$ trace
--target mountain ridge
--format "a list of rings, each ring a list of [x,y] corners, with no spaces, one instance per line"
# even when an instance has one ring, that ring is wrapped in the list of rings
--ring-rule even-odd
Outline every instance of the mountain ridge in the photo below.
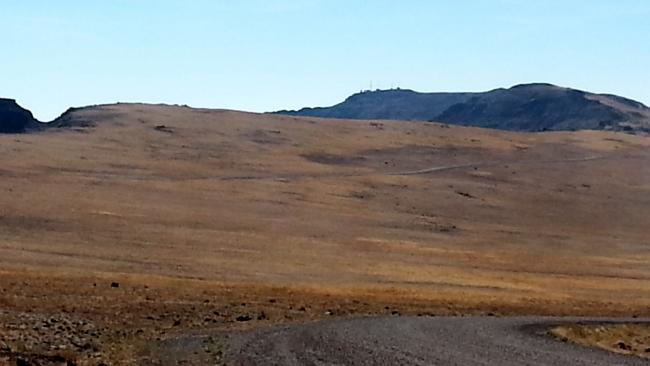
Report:
[[[423,93],[408,89],[397,89],[365,91],[351,95],[342,102],[330,107],[303,108],[299,110],[284,110],[270,113],[275,114],[342,119],[375,120],[410,120],[436,122],[466,126],[526,132],[588,130],[622,131],[637,134],[650,135],[650,108],[638,101],[612,94],[600,94],[544,83],[517,84],[509,88],[499,88],[484,92],[443,92]],[[0,133],[22,133],[49,128],[84,127],[93,124],[97,121],[70,119],[75,112],[111,105],[97,105],[69,109],[52,122],[39,122],[30,111],[20,106],[14,99],[0,98]]]
[[[351,95],[342,102],[333,106],[278,111],[272,113],[299,116],[348,119],[382,119],[430,121],[469,126],[528,132],[563,130],[578,130],[585,129],[622,131],[638,133],[650,133],[650,108],[640,102],[617,95],[593,93],[576,89],[562,87],[546,83],[517,84],[509,88],[499,88],[484,92],[444,92],[422,93],[407,89],[397,89],[365,91]]]

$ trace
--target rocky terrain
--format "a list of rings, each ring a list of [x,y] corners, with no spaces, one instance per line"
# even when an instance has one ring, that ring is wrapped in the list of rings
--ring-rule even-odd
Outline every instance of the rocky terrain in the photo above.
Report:
[[[606,94],[598,94],[547,84],[523,84],[507,89],[500,89],[479,93],[420,93],[410,90],[386,90],[368,91],[353,95],[341,103],[331,107],[319,108],[306,108],[296,111],[281,111],[276,113],[291,115],[351,119],[381,119],[433,121],[452,124],[518,131],[579,130],[583,129],[624,131],[634,133],[650,133],[650,109],[641,103],[618,96]]]
[[[31,112],[21,107],[12,99],[6,99],[0,98],[0,133],[22,133],[28,130],[38,128],[39,124],[37,120],[33,116]]]
[[[580,345],[591,347],[597,347],[612,352],[627,355],[635,355],[650,360],[650,323],[641,321],[637,319],[630,319],[626,323],[606,322],[589,323],[579,322],[571,324],[565,324],[551,328],[551,334],[565,342],[573,342]]]

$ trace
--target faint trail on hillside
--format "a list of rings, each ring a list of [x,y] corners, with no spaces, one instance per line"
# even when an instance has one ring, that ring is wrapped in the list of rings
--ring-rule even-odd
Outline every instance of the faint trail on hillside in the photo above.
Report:
[[[401,176],[422,175],[439,172],[460,169],[478,167],[486,167],[502,165],[539,164],[547,164],[571,162],[584,162],[598,160],[607,158],[607,156],[589,156],[582,157],[559,159],[537,160],[504,161],[484,162],[477,162],[454,165],[438,166],[415,170],[392,172],[380,172],[348,173],[340,173],[317,175],[307,175],[301,174],[277,176],[236,176],[222,177],[202,178],[205,179],[214,179],[227,181],[234,180],[288,180],[306,178],[335,178],[356,177],[377,175],[394,176]]]
[[[386,175],[396,176],[401,175],[419,175],[443,171],[476,167],[485,167],[503,165],[515,165],[535,163],[540,164],[560,163],[569,162],[577,162],[598,160],[607,158],[605,156],[587,156],[589,157],[584,157],[560,159],[538,160],[503,161],[495,162],[483,162],[455,165],[434,167],[416,170],[388,173]]]

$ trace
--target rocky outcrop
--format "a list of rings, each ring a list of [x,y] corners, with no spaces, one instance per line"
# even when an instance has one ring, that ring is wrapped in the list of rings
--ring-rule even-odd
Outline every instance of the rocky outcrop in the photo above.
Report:
[[[4,99],[0,98],[0,133],[23,133],[32,129],[38,128],[39,123],[33,116],[31,112],[19,106],[14,99]]]

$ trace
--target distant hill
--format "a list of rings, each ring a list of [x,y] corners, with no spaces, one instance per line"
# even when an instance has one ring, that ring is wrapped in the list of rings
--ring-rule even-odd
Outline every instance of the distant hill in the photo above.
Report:
[[[400,89],[369,91],[354,94],[341,103],[331,107],[315,108],[306,108],[296,111],[279,111],[274,113],[290,115],[348,119],[381,119],[433,121],[461,125],[520,131],[573,130],[589,129],[623,131],[645,133],[650,132],[650,108],[636,101],[610,94],[598,94],[547,84],[538,83],[517,85],[508,89],[496,89],[488,92],[472,93],[423,93]]]
[[[542,83],[517,85],[510,88],[474,93],[424,93],[403,89],[367,91],[354,94],[341,103],[330,107],[306,108],[295,111],[284,110],[273,113],[288,115],[343,119],[384,120],[417,120],[515,131],[594,130],[622,131],[646,135],[650,134],[650,108],[639,102],[612,94],[599,94]],[[81,128],[91,126],[98,122],[90,116],[83,117],[87,108],[71,108],[51,123],[41,123],[34,118],[31,112],[18,105],[15,100],[0,98],[0,133],[20,133],[47,128]]]
[[[6,99],[0,98],[0,133],[21,133],[27,130],[37,128],[39,125],[38,121],[34,118],[31,112],[21,107],[12,99]]]

